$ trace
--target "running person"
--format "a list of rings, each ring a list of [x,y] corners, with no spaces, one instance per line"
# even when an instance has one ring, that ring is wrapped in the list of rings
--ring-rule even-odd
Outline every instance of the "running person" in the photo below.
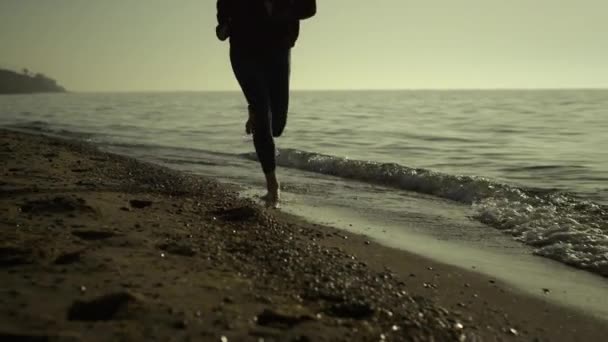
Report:
[[[299,21],[314,16],[316,12],[316,0],[217,0],[217,22],[216,32],[218,39],[223,41],[230,37],[230,59],[233,71],[248,104],[249,117],[245,125],[246,134],[253,134],[253,140],[257,156],[265,175],[268,192],[264,197],[269,206],[277,207],[280,199],[280,186],[276,174],[275,146],[273,137],[280,137],[286,125],[289,102],[290,52],[299,35]]]

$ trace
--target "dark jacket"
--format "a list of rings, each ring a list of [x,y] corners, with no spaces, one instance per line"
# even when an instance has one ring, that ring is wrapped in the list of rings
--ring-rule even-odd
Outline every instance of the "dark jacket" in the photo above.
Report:
[[[251,49],[286,48],[290,48],[294,46],[299,34],[300,25],[299,21],[314,16],[316,12],[316,0],[269,0],[272,4],[272,11],[270,15],[266,9],[265,0],[217,0],[217,15],[218,25],[227,25],[230,33],[230,42],[232,47]]]

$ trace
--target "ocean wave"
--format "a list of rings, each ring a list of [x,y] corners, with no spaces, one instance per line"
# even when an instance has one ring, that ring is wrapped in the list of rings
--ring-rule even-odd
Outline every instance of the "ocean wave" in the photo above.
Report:
[[[520,196],[521,190],[497,183],[482,177],[476,177],[456,175],[451,175],[420,168],[412,168],[393,163],[385,163],[357,160],[291,149],[281,149],[277,156],[277,164],[282,166],[367,182],[385,185],[401,189],[428,194],[470,204],[481,199],[489,197],[498,192],[513,196],[508,194],[515,191],[515,196]],[[255,153],[247,153],[245,157],[251,159],[256,159]]]
[[[194,156],[192,161],[187,163],[200,164],[204,164],[205,163],[200,161],[201,155],[234,158],[234,154],[209,150],[205,149],[188,147],[164,145],[162,144],[131,142],[120,142],[109,141],[98,144],[101,146],[112,148],[116,148],[128,150],[135,150],[156,151],[154,152],[162,151],[164,156],[169,159],[163,160],[165,162],[175,161],[176,164],[185,163],[186,159],[179,159],[188,156]]]
[[[437,196],[471,205],[474,211],[474,218],[490,226],[494,227],[535,248],[535,253],[570,265],[592,271],[608,277],[608,207],[600,204],[578,198],[574,195],[547,189],[529,188],[495,182],[487,178],[447,174],[425,169],[412,168],[394,163],[385,163],[357,160],[291,149],[281,149],[277,157],[277,164],[286,167],[388,186],[395,188]],[[255,160],[255,154],[249,153],[243,156]]]
[[[35,131],[42,131],[46,130],[51,131],[49,123],[45,121],[39,120],[35,120],[31,121],[26,121],[11,125],[4,126],[8,128],[23,129],[29,129]]]
[[[39,120],[35,120],[33,121],[25,121],[13,124],[7,125],[2,126],[3,128],[17,131],[39,133],[51,136],[58,137],[78,139],[87,140],[96,134],[89,132],[85,132],[67,129],[66,128],[52,125],[48,122]]]
[[[216,166],[223,165],[219,163],[200,160],[187,159],[177,158],[165,158],[161,157],[157,159],[164,163],[176,165],[199,165],[212,166]]]

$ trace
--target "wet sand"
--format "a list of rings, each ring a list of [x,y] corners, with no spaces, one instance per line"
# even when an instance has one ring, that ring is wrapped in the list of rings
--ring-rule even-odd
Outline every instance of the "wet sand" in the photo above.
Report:
[[[524,295],[492,278],[369,242],[365,237],[314,224],[277,210],[266,210],[255,203],[238,197],[235,191],[211,179],[186,174],[120,156],[100,152],[86,144],[28,134],[0,131],[0,235],[0,340],[116,341],[167,340],[242,341],[349,341],[409,340],[462,341],[540,340],[544,341],[601,340],[608,332],[608,324],[589,315]]]

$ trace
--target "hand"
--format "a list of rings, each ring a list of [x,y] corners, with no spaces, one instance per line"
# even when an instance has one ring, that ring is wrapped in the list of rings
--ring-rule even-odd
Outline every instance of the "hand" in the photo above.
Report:
[[[224,24],[225,25],[218,25],[216,28],[216,34],[217,38],[221,41],[225,41],[230,35],[229,29],[228,25]]]
[[[265,0],[264,4],[266,8],[267,12],[269,16],[272,16],[273,12],[273,5],[271,1],[269,0]]]

